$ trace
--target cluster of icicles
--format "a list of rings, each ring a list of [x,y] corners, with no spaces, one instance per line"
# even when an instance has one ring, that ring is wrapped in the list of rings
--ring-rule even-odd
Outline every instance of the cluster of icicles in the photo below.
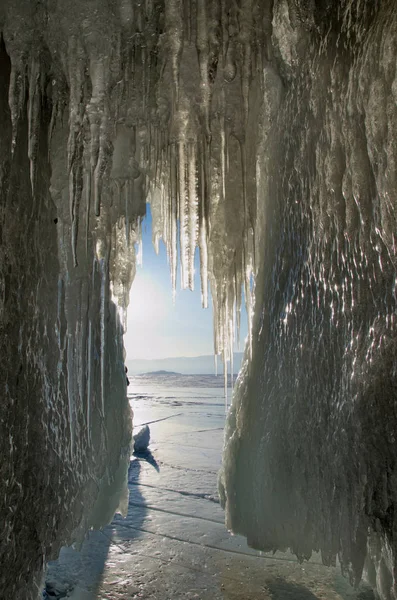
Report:
[[[253,6],[252,0],[245,0],[238,6],[230,0],[198,0],[194,3],[178,0],[133,2],[118,0],[111,9],[105,3],[75,2],[64,9],[59,5],[53,9],[32,3],[10,3],[5,12],[4,36],[12,67],[9,101],[15,139],[24,99],[28,92],[29,150],[32,189],[34,193],[39,116],[45,96],[50,97],[52,114],[49,130],[49,148],[54,131],[68,119],[67,161],[69,184],[70,233],[74,266],[79,262],[79,240],[85,223],[85,237],[95,235],[101,248],[101,211],[116,204],[120,219],[124,218],[126,247],[139,238],[139,220],[133,203],[139,181],[145,200],[152,203],[154,242],[157,248],[161,238],[167,247],[173,291],[177,286],[178,245],[180,251],[181,287],[193,289],[195,250],[199,247],[203,307],[208,305],[208,281],[212,289],[214,312],[214,351],[221,355],[225,364],[232,359],[233,341],[239,327],[241,301],[243,293],[251,316],[255,208],[247,193],[246,144],[245,137],[252,72],[259,72],[264,59],[263,32],[266,8]],[[125,303],[129,293],[125,286],[120,303]],[[36,23],[41,35],[32,32],[31,23]],[[110,280],[116,289],[119,285],[111,272]]]

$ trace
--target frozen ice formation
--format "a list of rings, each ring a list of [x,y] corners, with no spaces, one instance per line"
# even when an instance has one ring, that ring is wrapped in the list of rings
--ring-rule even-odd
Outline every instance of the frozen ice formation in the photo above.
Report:
[[[364,1],[250,0],[69,0],[3,0],[0,7],[0,327],[1,389],[0,584],[10,597],[26,600],[37,597],[43,563],[57,554],[60,545],[81,539],[88,527],[100,527],[126,504],[125,477],[131,445],[131,422],[126,396],[122,339],[130,287],[135,273],[135,249],[147,200],[152,204],[154,246],[162,239],[168,250],[172,286],[176,288],[179,249],[182,287],[193,287],[194,251],[199,247],[203,307],[207,305],[209,283],[214,307],[214,348],[226,364],[238,328],[243,295],[252,325],[227,427],[220,486],[229,527],[245,535],[253,546],[264,549],[291,548],[302,560],[318,549],[328,565],[338,557],[343,569],[356,582],[364,572],[384,600],[396,599],[396,376],[396,75],[397,15],[395,0]]]
[[[150,441],[150,430],[148,425],[144,425],[133,437],[134,445],[134,452],[142,453],[147,452]]]

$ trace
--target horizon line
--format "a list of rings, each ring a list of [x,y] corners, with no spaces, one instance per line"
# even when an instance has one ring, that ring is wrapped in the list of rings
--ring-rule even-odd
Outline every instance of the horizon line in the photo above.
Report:
[[[138,358],[134,357],[132,358],[126,357],[125,361],[153,361],[170,360],[183,359],[206,358],[210,358],[221,357],[221,354],[216,355],[214,354],[202,354],[204,355],[180,356],[175,356],[159,358]],[[233,351],[233,354],[243,354],[244,350],[239,350],[237,351]]]

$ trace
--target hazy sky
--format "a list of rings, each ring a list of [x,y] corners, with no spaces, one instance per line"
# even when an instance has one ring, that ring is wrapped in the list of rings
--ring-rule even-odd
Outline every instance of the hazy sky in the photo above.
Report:
[[[180,289],[180,281],[177,282],[175,305],[173,303],[169,269],[165,248],[161,241],[159,255],[155,254],[151,239],[151,222],[150,205],[147,204],[148,214],[143,223],[142,239],[143,243],[143,267],[137,267],[137,273],[131,289],[130,304],[128,309],[127,332],[124,337],[127,359],[147,359],[183,356],[195,356],[213,353],[213,337],[211,300],[209,299],[209,309],[201,308],[201,297],[198,252],[196,258],[195,292]],[[246,334],[245,313],[242,317],[243,324],[241,338],[243,341]]]

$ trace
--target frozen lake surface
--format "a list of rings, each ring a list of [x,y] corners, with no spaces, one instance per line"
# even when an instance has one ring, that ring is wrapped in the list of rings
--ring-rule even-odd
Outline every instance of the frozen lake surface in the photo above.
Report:
[[[223,382],[221,377],[156,376],[131,378],[129,395],[134,414],[134,433],[144,424],[150,423],[151,440],[148,455],[132,456],[129,474],[130,501],[127,519],[117,516],[103,531],[92,531],[80,552],[67,547],[62,550],[59,560],[48,566],[45,599],[67,598],[75,600],[189,599],[300,600],[373,600],[373,593],[367,589],[353,590],[337,569],[328,569],[322,566],[320,557],[315,557],[308,563],[300,564],[289,554],[266,555],[250,549],[243,538],[231,535],[224,526],[224,514],[217,495],[217,473],[220,466],[225,416]]]

